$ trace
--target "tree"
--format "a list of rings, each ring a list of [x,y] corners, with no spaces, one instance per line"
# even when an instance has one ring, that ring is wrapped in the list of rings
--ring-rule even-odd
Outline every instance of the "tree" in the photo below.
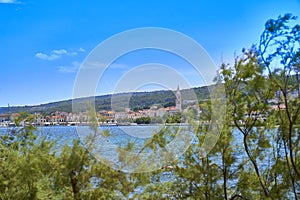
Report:
[[[148,117],[141,117],[136,119],[135,122],[138,124],[150,124],[151,123],[151,119],[148,115]]]
[[[293,22],[298,18],[290,14],[286,14],[283,16],[279,16],[276,20],[272,19],[267,21],[265,25],[265,30],[261,36],[259,48],[259,56],[265,68],[268,72],[269,79],[272,85],[272,91],[276,96],[278,108],[273,114],[277,120],[279,137],[277,138],[284,147],[284,152],[286,166],[289,173],[295,199],[298,199],[299,191],[300,168],[299,161],[299,137],[297,125],[299,124],[300,100],[300,82],[299,78],[300,64],[300,24],[293,25]]]
[[[259,63],[256,49],[253,46],[249,51],[243,50],[243,55],[241,58],[237,58],[233,67],[228,67],[224,65],[221,67],[223,79],[224,79],[227,91],[227,97],[232,108],[231,114],[232,116],[232,120],[235,126],[243,136],[243,143],[245,152],[251,163],[262,190],[265,197],[271,197],[263,174],[262,169],[259,165],[258,159],[264,159],[262,152],[264,151],[257,152],[258,147],[263,150],[269,147],[270,145],[265,135],[267,126],[263,126],[262,130],[257,128],[258,125],[262,125],[263,121],[259,121],[259,116],[264,115],[268,110],[268,106],[266,103],[268,96],[268,85],[263,73],[263,67]],[[263,143],[259,141],[263,139]]]
[[[26,113],[20,113],[20,115],[15,119],[16,127],[12,129],[8,129],[5,133],[1,134],[0,151],[0,156],[1,160],[0,165],[0,199],[45,199],[50,197],[54,193],[51,189],[51,179],[49,176],[53,173],[51,164],[55,156],[50,152],[55,142],[51,141],[46,141],[44,137],[37,139],[37,135],[35,133],[36,129],[31,124],[33,121],[33,117]],[[28,122],[26,126],[20,127],[24,122]]]

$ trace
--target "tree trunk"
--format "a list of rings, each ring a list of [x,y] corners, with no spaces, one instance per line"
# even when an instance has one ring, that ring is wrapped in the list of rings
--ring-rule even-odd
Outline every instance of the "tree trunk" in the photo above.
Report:
[[[69,174],[71,184],[74,198],[74,200],[81,200],[80,194],[80,190],[78,186],[78,177],[77,177],[75,172],[74,171],[73,169]]]

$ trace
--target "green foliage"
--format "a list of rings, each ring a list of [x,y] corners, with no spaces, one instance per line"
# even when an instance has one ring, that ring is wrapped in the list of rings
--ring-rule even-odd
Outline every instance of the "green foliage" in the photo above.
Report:
[[[174,124],[175,123],[181,123],[182,121],[182,116],[180,112],[176,112],[178,113],[174,113],[173,115],[169,115],[166,121],[166,123]]]
[[[139,118],[138,118],[134,121],[138,124],[150,124],[151,122],[151,118],[149,117],[141,117]]]

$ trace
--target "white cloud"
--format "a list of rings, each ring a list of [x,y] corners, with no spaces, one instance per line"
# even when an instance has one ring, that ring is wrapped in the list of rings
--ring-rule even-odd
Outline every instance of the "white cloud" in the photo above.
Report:
[[[60,49],[58,50],[53,50],[52,53],[53,54],[61,55],[69,53],[64,49]]]
[[[84,50],[81,46],[78,50],[80,52],[85,52],[85,48]]]
[[[41,53],[41,52],[35,54],[36,57],[44,60],[48,60],[50,61],[58,59],[66,55],[67,56],[75,56],[79,53],[77,52],[84,52],[84,49],[80,48],[78,51],[74,51],[68,52],[67,50],[63,49],[52,50],[50,54]]]
[[[60,55],[54,54],[49,55],[42,53],[36,53],[35,57],[36,56],[38,58],[45,60],[50,60],[48,61],[55,60],[61,57]]]
[[[58,72],[61,73],[76,73],[78,71],[81,64],[80,62],[75,61],[73,62],[72,62],[70,66],[58,66]]]
[[[0,3],[7,4],[16,4],[21,3],[15,0],[0,0]]]

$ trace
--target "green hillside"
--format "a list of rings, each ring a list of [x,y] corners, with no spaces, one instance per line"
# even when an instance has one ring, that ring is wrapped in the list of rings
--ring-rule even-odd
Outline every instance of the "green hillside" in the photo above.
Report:
[[[175,105],[175,95],[173,91],[162,90],[162,91],[143,92],[125,93],[115,94],[113,97],[114,100],[121,105],[125,104],[124,103],[123,99],[127,99],[129,96],[129,108],[133,110],[136,109],[147,108],[155,104],[161,105],[166,107]],[[13,113],[22,112],[50,114],[56,111],[68,112],[72,112],[72,100],[65,100],[63,101],[53,102],[39,105],[29,106],[18,106],[4,107],[0,107],[0,113]],[[197,95],[197,99],[200,100],[207,99],[209,96],[209,88],[206,86],[189,89],[185,89],[181,90],[182,97],[186,100],[191,100],[195,99],[193,96],[193,92]],[[111,103],[112,95],[104,95],[102,96],[95,96],[95,104],[96,110],[111,110]],[[85,98],[79,100],[85,101]]]

